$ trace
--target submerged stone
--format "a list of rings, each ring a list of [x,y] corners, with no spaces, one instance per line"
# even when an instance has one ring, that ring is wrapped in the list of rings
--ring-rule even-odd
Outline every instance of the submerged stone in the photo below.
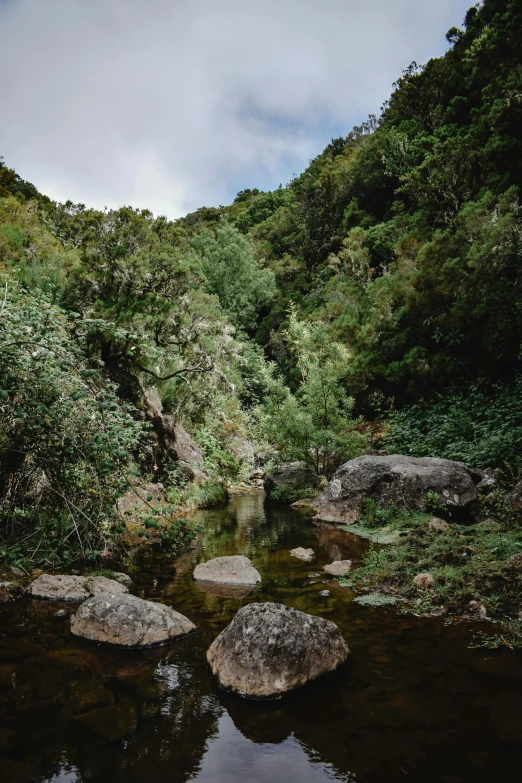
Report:
[[[115,594],[103,593],[84,602],[71,620],[71,630],[73,634],[92,640],[125,647],[146,647],[165,643],[171,640],[189,634],[197,627],[185,616],[162,604],[144,600],[129,594]]]
[[[235,555],[237,556],[226,556],[215,558],[204,563],[198,564],[194,570],[193,575],[196,581],[225,585],[254,586],[262,581],[259,573],[255,568],[249,558]]]
[[[302,547],[298,547],[291,550],[290,555],[299,559],[307,561],[311,561],[315,558],[315,554],[312,548],[306,549]]]
[[[349,650],[337,626],[332,622],[277,603],[253,603],[240,609],[232,621],[214,641],[207,652],[207,660],[221,687],[231,690],[246,698],[277,698],[326,673],[334,670],[345,661],[349,654]]]
[[[340,561],[335,561],[330,564],[324,566],[324,570],[327,574],[340,577],[344,576],[351,570],[352,560],[338,560]]]

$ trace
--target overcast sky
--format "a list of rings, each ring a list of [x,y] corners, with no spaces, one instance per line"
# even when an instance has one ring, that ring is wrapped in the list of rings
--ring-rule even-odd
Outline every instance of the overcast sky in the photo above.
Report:
[[[335,136],[344,135],[382,105],[392,90],[392,83],[412,60],[422,63],[446,50],[445,32],[461,22],[472,0],[0,0],[0,87],[1,93],[0,154],[21,176],[55,199],[81,202],[97,207],[131,204],[174,218],[200,207],[230,203],[239,189],[250,187],[269,189],[286,183]]]

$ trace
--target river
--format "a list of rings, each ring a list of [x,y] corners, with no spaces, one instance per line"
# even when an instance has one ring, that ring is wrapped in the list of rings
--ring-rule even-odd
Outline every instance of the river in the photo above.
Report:
[[[68,616],[57,616],[58,610],[75,611],[72,606],[23,598],[0,607],[0,780],[4,783],[120,783],[186,783],[325,783],[331,781],[366,783],[511,783],[522,779],[522,668],[522,663],[511,650],[491,651],[469,647],[476,623],[445,624],[444,619],[399,615],[395,607],[374,609],[354,603],[350,591],[329,580],[325,585],[321,566],[338,558],[360,560],[366,544],[354,536],[326,527],[318,528],[288,507],[265,502],[262,492],[233,498],[226,507],[197,512],[195,518],[205,526],[190,552],[175,560],[146,547],[130,571],[134,581],[131,591],[144,598],[162,601],[189,617],[199,627],[196,634],[168,646],[139,651],[106,648],[71,636]],[[252,601],[277,601],[335,621],[353,653],[348,663],[336,672],[310,684],[281,701],[246,701],[221,691],[212,680],[205,662],[205,651],[242,604]],[[225,554],[246,554],[261,573],[264,582],[249,595],[221,595],[193,582],[192,571],[197,562]],[[290,548],[312,546],[318,558],[311,565],[289,557]]]

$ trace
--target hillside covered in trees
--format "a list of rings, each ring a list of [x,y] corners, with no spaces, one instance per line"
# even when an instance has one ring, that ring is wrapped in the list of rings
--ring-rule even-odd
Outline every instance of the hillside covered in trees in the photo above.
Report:
[[[261,450],[275,449],[281,460],[305,459],[318,474],[330,475],[337,464],[368,449],[374,428],[380,432],[379,446],[417,455],[447,456],[480,467],[497,467],[513,480],[521,470],[522,214],[519,200],[522,183],[522,8],[516,0],[487,0],[468,11],[463,28],[449,30],[447,55],[421,66],[413,63],[398,80],[383,110],[342,138],[334,139],[298,178],[270,193],[244,189],[230,206],[202,209],[175,222],[132,207],[97,212],[81,204],[56,204],[2,162],[0,169],[0,502],[1,557],[14,564],[32,559],[53,564],[80,556],[95,558],[124,532],[114,510],[116,500],[138,482],[162,482],[167,489],[168,505],[145,516],[143,534],[180,508],[216,502],[245,469],[242,443],[253,440]],[[166,430],[174,421],[202,452],[201,475],[188,475]],[[160,535],[174,546],[185,539],[183,526],[171,521]],[[380,421],[377,428],[366,427],[361,420]]]

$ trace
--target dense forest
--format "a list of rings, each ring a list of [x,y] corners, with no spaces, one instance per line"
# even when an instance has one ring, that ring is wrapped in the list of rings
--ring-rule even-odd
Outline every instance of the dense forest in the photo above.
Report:
[[[142,535],[168,518],[160,533],[166,545],[177,545],[187,534],[175,510],[215,502],[248,471],[243,444],[250,441],[284,461],[301,459],[326,477],[343,461],[375,446],[418,456],[446,456],[479,467],[499,468],[514,484],[522,468],[519,444],[522,437],[522,214],[519,199],[522,182],[522,7],[517,0],[488,0],[469,9],[462,28],[448,31],[448,53],[421,66],[414,63],[400,76],[380,113],[329,144],[298,178],[271,192],[243,189],[230,206],[204,208],[175,221],[130,207],[100,211],[73,202],[55,203],[0,162],[0,556],[9,564],[70,562],[80,556],[95,559],[126,530],[114,510],[117,499],[139,482],[163,483],[169,503],[144,514]],[[201,471],[189,473],[169,432],[176,425],[202,452]]]

